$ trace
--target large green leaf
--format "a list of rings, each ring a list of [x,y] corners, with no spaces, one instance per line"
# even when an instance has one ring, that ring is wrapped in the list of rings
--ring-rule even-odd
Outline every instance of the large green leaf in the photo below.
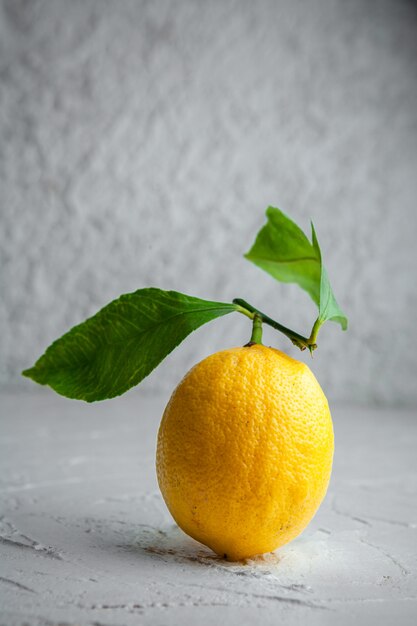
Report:
[[[233,304],[207,301],[172,291],[165,291],[154,288],[145,288],[132,293],[123,295],[106,306],[92,317],[74,327],[51,345],[32,368],[25,370],[22,374],[41,384],[49,385],[57,392],[65,396],[90,402],[118,396],[141,381],[190,333],[205,323],[236,310]]]
[[[317,305],[319,310],[318,320],[318,327],[328,319],[340,323],[343,329],[347,329],[347,319],[343,312],[338,305],[330,285],[327,273],[323,265],[321,253],[316,234],[312,224],[312,243],[299,227],[279,209],[270,206],[266,211],[267,222],[259,232],[253,245],[245,257],[281,282],[296,283],[306,291]]]

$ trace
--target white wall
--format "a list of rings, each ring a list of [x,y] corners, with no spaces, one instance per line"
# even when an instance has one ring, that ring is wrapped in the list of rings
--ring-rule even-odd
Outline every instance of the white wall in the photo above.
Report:
[[[416,283],[417,111],[417,5],[405,0],[137,1],[108,2],[51,0],[27,2],[10,0],[1,3],[0,19],[1,333],[1,383],[31,389],[33,384],[18,375],[57,336],[123,292],[151,285],[218,300],[243,297],[304,334],[314,319],[314,307],[297,287],[280,285],[242,258],[264,220],[263,211],[269,203],[280,207],[308,230],[309,217],[314,219],[336,295],[350,318],[350,332],[342,333],[334,323],[323,327],[312,367],[330,398],[346,402],[415,404],[417,398]],[[198,331],[143,383],[144,390],[169,390],[195,361],[215,350],[248,341],[250,322],[238,315],[215,322]],[[266,341],[295,353],[285,338],[267,330]]]

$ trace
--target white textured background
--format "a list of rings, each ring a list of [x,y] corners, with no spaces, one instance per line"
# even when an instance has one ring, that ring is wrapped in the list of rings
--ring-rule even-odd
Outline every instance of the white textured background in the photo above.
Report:
[[[404,0],[121,1],[5,0],[0,5],[0,35],[1,385],[33,388],[18,372],[32,363],[52,340],[123,292],[152,285],[218,300],[242,297],[304,334],[314,319],[314,307],[297,287],[280,285],[242,258],[264,220],[263,211],[269,203],[281,207],[306,228],[313,217],[336,294],[351,322],[346,335],[333,323],[323,327],[313,368],[329,397],[338,401],[413,405],[417,400],[416,266],[417,132],[417,4]],[[143,383],[144,390],[169,390],[192,364],[210,352],[249,340],[249,322],[236,314],[200,329]],[[267,331],[267,342],[293,350],[285,338]]]

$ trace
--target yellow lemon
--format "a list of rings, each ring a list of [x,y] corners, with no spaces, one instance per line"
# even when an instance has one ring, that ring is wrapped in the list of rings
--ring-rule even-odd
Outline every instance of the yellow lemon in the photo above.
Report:
[[[327,400],[320,386],[308,366],[275,349],[256,344],[246,347],[238,347],[215,353],[194,366],[186,375],[175,390],[165,410],[159,430],[157,452],[157,473],[161,492],[174,519],[187,534],[230,560],[238,560],[274,550],[299,535],[311,520],[325,495],[331,472],[334,445],[332,422]]]

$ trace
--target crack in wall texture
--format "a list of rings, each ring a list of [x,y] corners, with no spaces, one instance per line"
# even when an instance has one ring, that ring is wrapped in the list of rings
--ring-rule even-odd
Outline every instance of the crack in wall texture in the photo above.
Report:
[[[0,4],[1,328],[1,385],[33,389],[33,384],[20,377],[20,370],[32,363],[52,340],[121,293],[152,285],[219,300],[243,297],[298,331],[307,333],[316,313],[307,296],[294,286],[280,285],[242,258],[264,220],[263,212],[269,203],[282,208],[307,230],[313,217],[336,294],[351,321],[348,334],[332,323],[324,326],[312,367],[329,397],[340,401],[391,404],[416,404],[415,252],[417,176],[417,73],[416,4],[405,0],[153,1],[6,1]],[[215,350],[247,342],[250,331],[248,320],[236,314],[198,330],[143,383],[144,389],[169,391],[193,363]],[[297,354],[285,338],[266,329],[266,342]]]

